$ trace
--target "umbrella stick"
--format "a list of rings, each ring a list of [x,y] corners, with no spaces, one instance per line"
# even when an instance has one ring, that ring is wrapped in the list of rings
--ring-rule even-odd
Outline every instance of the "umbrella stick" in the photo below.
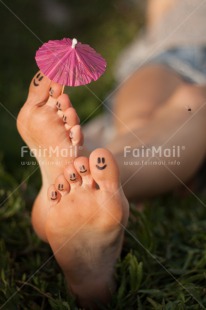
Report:
[[[62,90],[61,94],[65,93],[64,92],[65,85],[62,86]]]

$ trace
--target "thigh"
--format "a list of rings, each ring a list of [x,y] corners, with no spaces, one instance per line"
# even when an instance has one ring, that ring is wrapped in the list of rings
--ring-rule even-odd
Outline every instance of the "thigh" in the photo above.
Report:
[[[159,111],[155,113],[151,121],[143,128],[134,128],[124,134],[118,136],[113,143],[107,147],[115,154],[120,168],[122,179],[122,183],[128,198],[146,197],[158,194],[170,190],[187,181],[194,175],[204,160],[206,148],[206,141],[205,137],[206,125],[206,96],[204,87],[194,86],[188,85],[180,88],[173,94]],[[191,105],[191,111],[188,111],[187,104]],[[160,150],[154,154],[150,150]],[[145,149],[149,149],[147,154]]]

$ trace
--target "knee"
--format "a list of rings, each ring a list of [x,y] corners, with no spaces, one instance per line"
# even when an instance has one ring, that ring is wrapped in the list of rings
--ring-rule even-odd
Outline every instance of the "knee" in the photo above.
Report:
[[[191,84],[185,84],[178,87],[174,94],[175,98],[176,99],[172,102],[176,102],[179,106],[179,104],[183,104],[192,110],[195,109],[199,108],[205,103],[206,99],[206,87],[204,86],[197,85]]]

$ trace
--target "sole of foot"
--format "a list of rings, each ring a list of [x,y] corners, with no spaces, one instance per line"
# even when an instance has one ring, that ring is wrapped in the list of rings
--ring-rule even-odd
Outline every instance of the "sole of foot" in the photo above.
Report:
[[[45,222],[49,206],[46,198],[48,186],[55,180],[56,175],[60,174],[66,165],[74,160],[79,155],[79,151],[83,143],[83,135],[79,123],[79,119],[77,114],[71,103],[69,98],[66,94],[62,94],[62,86],[51,81],[39,71],[32,80],[30,85],[28,97],[25,103],[19,113],[17,120],[17,126],[19,133],[30,149],[35,155],[40,167],[42,176],[42,188],[34,203],[32,214],[32,223],[35,231],[42,240],[47,241],[45,230]],[[29,152],[29,150],[24,152],[24,155]]]
[[[127,224],[129,212],[129,206],[120,184],[118,168],[116,163],[111,153],[105,149],[97,149],[91,153],[90,158],[83,157],[79,157],[66,167],[63,172],[48,189],[48,200],[50,204],[50,210],[47,218],[46,227],[47,238],[53,251],[55,257],[66,277],[70,289],[75,295],[82,306],[87,307],[93,306],[93,300],[99,300],[103,302],[108,300],[112,291],[114,286],[113,277],[114,265],[120,254],[123,238],[124,229]]]

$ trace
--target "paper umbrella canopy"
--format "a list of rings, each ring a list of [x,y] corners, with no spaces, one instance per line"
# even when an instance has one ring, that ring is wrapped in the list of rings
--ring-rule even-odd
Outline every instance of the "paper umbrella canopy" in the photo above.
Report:
[[[87,84],[92,81],[96,81],[104,72],[106,68],[106,62],[100,54],[96,53],[96,51],[88,45],[78,42],[74,39],[65,38],[61,40],[51,40],[43,45],[37,50],[35,58],[38,66],[42,73],[48,77],[49,79],[62,85],[73,86],[78,86]]]

